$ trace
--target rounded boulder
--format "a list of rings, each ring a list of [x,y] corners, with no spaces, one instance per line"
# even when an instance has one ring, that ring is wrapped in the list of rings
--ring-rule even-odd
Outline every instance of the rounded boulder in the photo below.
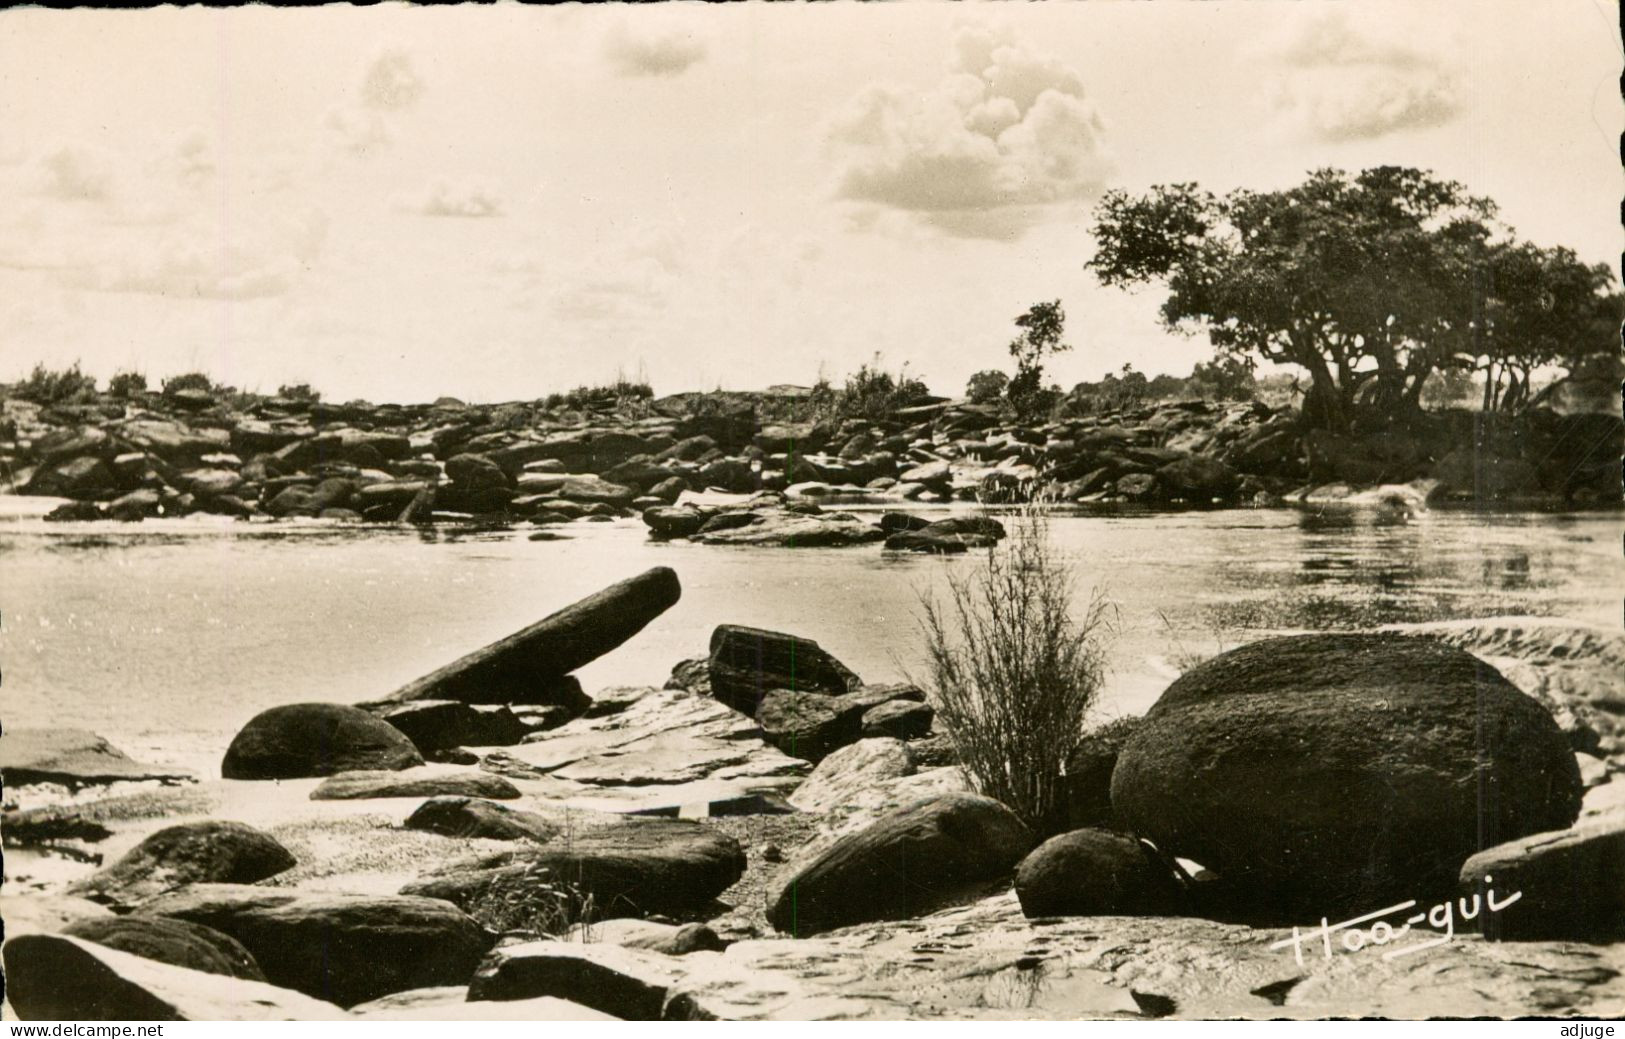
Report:
[[[256,716],[234,737],[221,764],[223,779],[260,780],[326,776],[345,771],[372,770],[399,770],[425,763],[410,739],[392,725],[356,707],[327,703],[303,703],[270,708]]]
[[[1219,875],[1213,911],[1282,923],[1370,910],[1393,902],[1451,894],[1462,863],[1479,849],[1528,834],[1567,827],[1579,813],[1581,786],[1573,755],[1551,714],[1488,665],[1465,652],[1431,641],[1400,636],[1337,634],[1270,639],[1225,653],[1194,668],[1169,686],[1123,747],[1112,775],[1110,800],[1117,823],[1151,839],[1163,852],[1197,861]]]
[[[1184,902],[1182,886],[1158,853],[1134,837],[1099,829],[1080,829],[1051,838],[1029,854],[1017,868],[1015,889],[1024,914],[1031,917],[1118,915],[1178,915]]]

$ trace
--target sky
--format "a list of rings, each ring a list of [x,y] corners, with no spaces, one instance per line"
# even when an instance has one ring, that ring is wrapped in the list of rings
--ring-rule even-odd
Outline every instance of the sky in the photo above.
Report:
[[[749,4],[94,10],[0,12],[0,380],[76,362],[99,378],[130,369],[158,378],[195,369],[251,391],[308,381],[332,399],[506,401],[625,376],[648,379],[659,393],[838,380],[875,356],[950,395],[976,370],[1007,367],[1014,318],[1038,300],[1062,299],[1072,351],[1048,366],[1062,386],[1122,367],[1182,375],[1211,352],[1204,338],[1170,334],[1157,323],[1158,292],[1100,288],[1089,273],[1091,208],[1105,190],[1194,180],[1210,190],[1287,188],[1316,167],[1423,166],[1494,199],[1519,235],[1616,265],[1621,251],[1619,134],[1625,126],[1617,4],[1585,0],[1106,2],[1035,4]]]

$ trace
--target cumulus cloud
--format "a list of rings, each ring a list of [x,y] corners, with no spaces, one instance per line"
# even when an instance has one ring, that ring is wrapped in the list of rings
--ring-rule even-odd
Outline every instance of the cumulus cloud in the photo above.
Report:
[[[397,208],[405,212],[424,216],[474,218],[501,216],[505,202],[494,189],[478,180],[455,184],[439,179],[426,189],[414,195],[399,196],[395,199]]]
[[[0,236],[0,267],[46,273],[65,287],[87,291],[220,299],[261,298],[285,293],[323,250],[327,218],[319,211],[290,212],[252,190],[231,190],[225,196],[239,201],[222,213],[221,194],[208,189],[221,173],[212,140],[197,132],[147,155],[111,154],[71,143],[51,147],[24,168],[34,190],[13,191],[0,183],[0,225],[19,232]]]
[[[1446,58],[1392,35],[1393,27],[1379,33],[1357,30],[1340,11],[1309,21],[1294,35],[1278,42],[1269,58],[1276,68],[1270,89],[1277,114],[1287,128],[1317,140],[1337,142],[1377,138],[1392,133],[1438,126],[1450,121],[1463,109],[1459,75]]]
[[[927,91],[876,86],[863,90],[831,123],[827,140],[838,165],[835,195],[851,202],[901,211],[938,230],[965,237],[1015,238],[1058,207],[1098,194],[1112,165],[1104,149],[1102,124],[1075,69],[1024,47],[1004,31],[967,27],[956,36],[945,77]],[[872,222],[873,213],[857,217]]]
[[[622,76],[674,77],[681,74],[705,57],[706,49],[703,43],[687,33],[675,28],[659,33],[635,33],[624,25],[617,25],[606,33],[603,43],[603,53],[613,69]]]
[[[106,202],[112,198],[114,191],[114,166],[111,156],[99,149],[72,143],[64,143],[56,146],[38,158],[35,165],[34,193],[61,201],[76,202]]]
[[[389,48],[380,52],[364,68],[354,95],[329,108],[324,115],[323,126],[341,150],[357,157],[371,156],[387,148],[394,140],[393,120],[417,105],[425,91],[425,84],[408,52],[399,48]]]

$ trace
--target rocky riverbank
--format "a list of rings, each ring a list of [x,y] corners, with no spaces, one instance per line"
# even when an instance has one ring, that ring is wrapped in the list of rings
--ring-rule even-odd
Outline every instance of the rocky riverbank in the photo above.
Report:
[[[582,689],[573,672],[630,639],[682,594],[676,573],[663,567],[622,581],[369,704],[291,704],[245,719],[214,777],[194,781],[134,762],[92,734],[7,730],[0,742],[5,788],[7,1013],[28,1018],[549,1019],[1060,1018],[1620,1015],[1625,996],[1625,637],[1550,619],[1505,618],[1268,640],[1202,662],[1172,684],[1148,714],[1096,733],[1067,766],[1069,831],[1042,841],[1004,806],[972,792],[926,697],[912,686],[874,686],[806,636],[725,624],[659,688]],[[1438,911],[1408,926],[1415,949],[1390,960],[1374,947],[1292,942],[1293,929],[1407,900]]]
[[[684,537],[717,544],[840,545],[887,541],[892,548],[936,550],[963,537],[908,536],[825,506],[843,498],[904,502],[1008,501],[1043,487],[1056,502],[1194,506],[1363,500],[1541,507],[1618,507],[1625,428],[1616,415],[1539,412],[1497,423],[1466,411],[1422,415],[1409,426],[1347,436],[1306,429],[1296,411],[1253,404],[1182,402],[1040,424],[1016,424],[990,406],[939,400],[877,419],[816,416],[805,393],[782,387],[779,392],[691,394],[572,407],[532,404],[337,405],[186,390],[46,408],[12,396],[0,402],[0,476],[12,492],[70,499],[49,516],[56,520],[139,519],[203,512],[249,519],[308,518],[357,522],[523,522],[545,525],[640,513],[656,538]],[[745,505],[720,511],[704,504],[708,492],[760,496]]]

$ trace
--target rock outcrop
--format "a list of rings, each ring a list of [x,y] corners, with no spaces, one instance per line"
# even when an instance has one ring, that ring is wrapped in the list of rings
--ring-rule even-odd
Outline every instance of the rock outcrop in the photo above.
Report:
[[[481,904],[495,889],[514,885],[543,871],[557,880],[571,884],[578,895],[589,898],[602,916],[683,915],[704,907],[739,879],[745,867],[744,850],[732,838],[689,821],[642,817],[558,838],[540,846],[531,846],[454,861],[438,867],[401,890],[403,894],[444,900],[477,915]]]
[[[211,928],[181,920],[136,915],[80,920],[64,928],[61,933],[144,958],[201,972],[261,982],[267,981],[252,955],[236,940]]]

